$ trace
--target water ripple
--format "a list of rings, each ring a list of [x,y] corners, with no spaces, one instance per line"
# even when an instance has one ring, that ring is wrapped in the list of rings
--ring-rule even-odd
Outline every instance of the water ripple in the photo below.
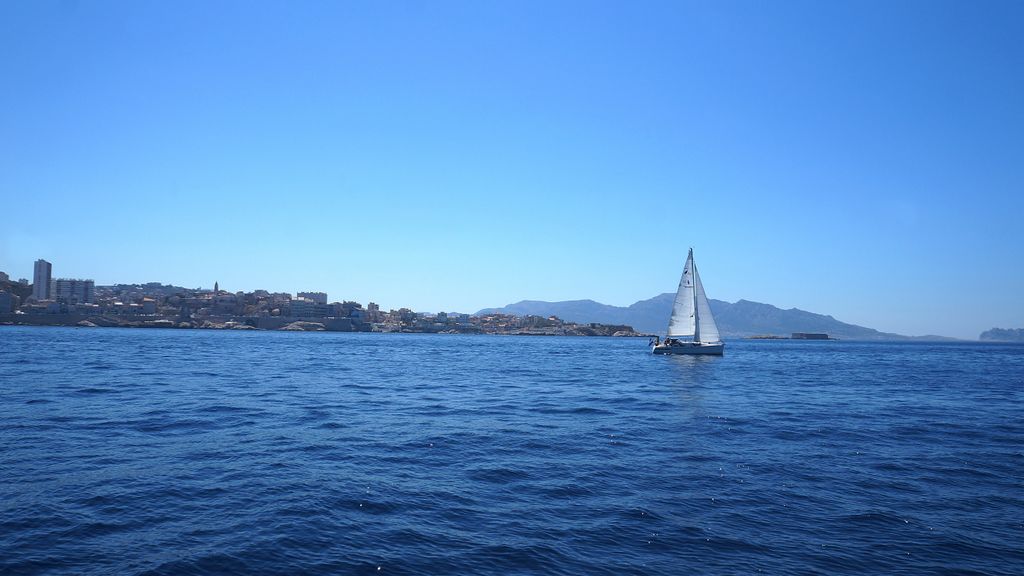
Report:
[[[192,331],[38,329],[0,326],[0,574],[141,574],[278,573],[329,574],[521,573],[574,574],[723,573],[1024,573],[1024,485],[1024,347],[1008,345],[732,342],[725,358],[654,358],[641,340]]]

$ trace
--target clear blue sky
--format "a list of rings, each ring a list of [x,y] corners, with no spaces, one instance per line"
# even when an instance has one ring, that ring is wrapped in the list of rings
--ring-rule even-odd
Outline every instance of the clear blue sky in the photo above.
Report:
[[[98,284],[151,281],[236,290],[324,290],[332,297],[428,311],[470,311],[526,299],[591,299],[621,306],[675,289],[687,248],[693,246],[710,297],[733,301],[742,298],[813,311],[887,331],[972,337],[992,326],[1024,328],[1024,3],[1013,1],[699,2],[5,2],[0,4],[0,270],[30,279],[33,259],[48,258],[57,277],[92,277]]]

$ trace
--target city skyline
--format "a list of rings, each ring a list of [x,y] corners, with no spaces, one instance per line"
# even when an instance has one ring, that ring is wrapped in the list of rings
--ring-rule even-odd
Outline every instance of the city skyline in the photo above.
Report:
[[[647,3],[641,11],[613,3],[393,5],[159,5],[34,3],[0,6],[0,70],[15,88],[0,94],[5,170],[0,172],[0,196],[8,216],[0,234],[0,271],[31,279],[31,264],[40,257],[54,263],[56,278],[93,278],[97,285],[138,282],[288,292],[316,290],[386,307],[470,312],[522,300],[591,300],[621,306],[674,290],[688,246],[697,252],[709,297],[730,302],[745,299],[807,310],[888,332],[973,337],[990,327],[1024,327],[1024,272],[1018,264],[1024,208],[1024,82],[1018,73],[1024,54],[1016,38],[1024,7],[1007,1],[973,7],[951,2],[911,2],[889,5]]]

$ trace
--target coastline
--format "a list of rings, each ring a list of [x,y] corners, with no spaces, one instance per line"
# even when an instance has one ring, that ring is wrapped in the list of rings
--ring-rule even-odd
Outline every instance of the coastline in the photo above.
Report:
[[[557,327],[496,329],[474,325],[435,327],[409,326],[393,329],[382,329],[378,326],[363,322],[356,322],[348,318],[316,318],[270,317],[253,318],[237,317],[215,317],[200,319],[184,319],[166,316],[126,317],[115,317],[107,315],[84,315],[72,314],[50,315],[0,314],[0,326],[99,328],[118,328],[192,330],[229,330],[250,331],[400,333],[505,335],[524,336],[630,337],[643,338],[651,335],[636,332],[629,327],[597,324],[564,324]]]

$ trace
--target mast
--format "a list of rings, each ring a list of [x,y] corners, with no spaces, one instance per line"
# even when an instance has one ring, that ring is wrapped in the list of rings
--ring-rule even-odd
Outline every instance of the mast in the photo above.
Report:
[[[700,342],[700,326],[699,309],[697,299],[697,271],[695,262],[692,258],[692,246],[689,250],[689,258],[691,262],[692,280],[694,285],[693,296],[694,331],[693,342]]]

